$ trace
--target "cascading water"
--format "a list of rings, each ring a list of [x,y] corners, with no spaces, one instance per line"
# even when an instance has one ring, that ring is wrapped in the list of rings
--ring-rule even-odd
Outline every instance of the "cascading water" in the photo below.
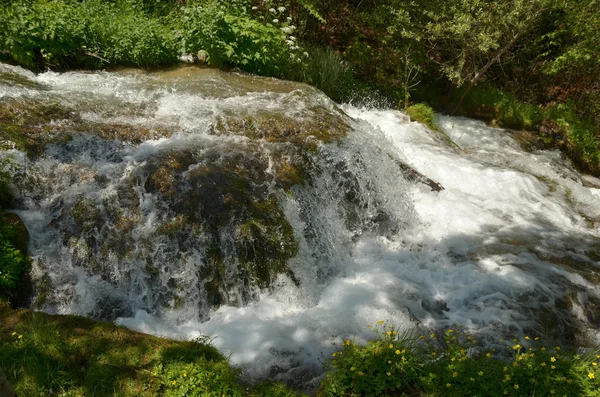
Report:
[[[335,105],[322,94],[305,85],[207,69],[187,68],[157,73],[133,71],[34,75],[15,67],[0,64],[0,125],[6,130],[2,140],[18,143],[17,148],[0,152],[14,157],[19,166],[13,178],[17,212],[29,230],[34,282],[33,308],[49,312],[80,314],[118,322],[133,329],[176,338],[193,338],[205,334],[251,377],[287,380],[309,388],[322,372],[321,362],[348,336],[364,341],[372,336],[366,326],[384,318],[403,328],[443,328],[458,323],[492,342],[502,335],[526,332],[599,341],[593,327],[600,325],[598,278],[600,263],[600,179],[578,175],[557,152],[524,152],[512,133],[463,118],[439,117],[446,140],[396,111]],[[444,187],[442,191],[408,177],[406,163]]]

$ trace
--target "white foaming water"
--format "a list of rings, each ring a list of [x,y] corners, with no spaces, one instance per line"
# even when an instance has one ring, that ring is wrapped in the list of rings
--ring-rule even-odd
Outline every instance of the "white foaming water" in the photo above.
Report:
[[[79,111],[84,120],[170,128],[172,135],[135,144],[77,135],[67,144],[48,145],[45,156],[29,163],[31,176],[18,185],[19,213],[30,231],[38,280],[50,280],[53,297],[40,308],[50,312],[86,314],[108,319],[120,314],[117,322],[130,328],[166,337],[191,339],[210,334],[214,344],[251,378],[281,379],[309,388],[320,378],[323,362],[345,337],[365,341],[372,337],[368,325],[384,319],[403,329],[449,327],[457,323],[488,340],[523,332],[567,337],[579,326],[580,336],[599,341],[593,330],[598,320],[585,309],[588,302],[600,302],[597,277],[600,266],[600,180],[577,174],[557,152],[523,152],[509,131],[488,127],[477,120],[439,116],[439,123],[452,144],[397,111],[359,108],[348,105],[338,108],[315,90],[291,83],[208,71],[168,72],[158,76],[130,72],[47,74],[33,77],[14,68],[9,70],[45,86],[45,90],[14,87],[2,88],[3,97],[55,98]],[[188,150],[194,160],[183,176],[216,162],[227,167],[230,152],[247,154],[249,149],[266,175],[264,185],[275,195],[298,243],[298,253],[286,262],[299,284],[282,274],[267,288],[231,287],[229,301],[214,307],[203,301],[205,289],[198,269],[206,265],[206,234],[182,242],[156,233],[173,214],[168,202],[145,187],[152,160]],[[311,182],[297,185],[285,194],[268,177],[276,173],[273,165],[285,144],[209,133],[217,118],[233,114],[253,115],[263,111],[309,121],[317,109],[349,117],[350,133],[338,143],[320,144],[311,162]],[[82,197],[100,205],[104,228],[117,228],[132,221],[129,231],[131,252],[123,257],[111,247],[101,263],[90,265],[85,259],[95,247],[86,241],[103,235],[91,226],[78,235],[67,212],[75,210]],[[395,161],[400,159],[445,188],[436,193],[424,184],[406,182]],[[108,218],[111,200],[131,205],[119,223]],[[175,300],[165,289],[173,279],[183,291],[184,305],[172,305]],[[119,301],[108,314],[98,312],[98,302],[108,298]],[[236,236],[228,225],[220,230],[223,245]],[[169,252],[185,245],[182,257]],[[548,329],[562,321],[561,330]],[[129,194],[121,193],[132,184]],[[85,219],[90,225],[98,219]]]

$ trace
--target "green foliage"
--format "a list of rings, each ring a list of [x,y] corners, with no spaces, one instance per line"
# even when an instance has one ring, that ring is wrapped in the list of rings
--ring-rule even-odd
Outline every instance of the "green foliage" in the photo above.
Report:
[[[356,83],[352,72],[349,66],[338,54],[327,48],[312,47],[307,49],[303,57],[302,63],[291,69],[286,72],[286,77],[298,81],[305,82],[312,85],[321,90],[331,98],[337,101],[342,101],[348,99],[352,96]]]
[[[298,395],[282,385],[266,384],[250,390],[240,384],[238,371],[230,367],[226,358],[205,339],[192,342],[172,341],[138,333],[107,323],[101,323],[77,316],[54,316],[28,311],[14,311],[0,306],[0,365],[18,394],[25,396],[40,396],[55,395],[75,397],[94,396],[148,397],[153,396],[219,397],[224,396],[259,396],[290,397]]]
[[[10,205],[12,200],[12,196],[9,189],[10,175],[9,170],[15,166],[9,158],[0,158],[0,298],[8,298],[13,289],[17,284],[26,270],[28,264],[24,255],[20,250],[15,247],[22,245],[18,240],[18,235],[9,222],[4,221],[2,210],[4,206]]]
[[[499,125],[508,128],[530,130],[537,130],[539,127],[544,117],[544,112],[541,106],[533,104],[523,103],[517,99],[514,95],[495,88],[491,86],[481,85],[473,88],[465,98],[461,106],[458,110],[462,114],[492,119]],[[457,96],[462,95],[462,91],[458,91]]]
[[[597,128],[591,123],[581,119],[576,110],[576,105],[572,103],[562,103],[544,107],[519,101],[516,96],[493,87],[484,85],[474,87],[465,98],[458,112],[467,116],[485,118],[500,126],[515,129],[537,131],[541,131],[542,124],[552,124],[553,131],[548,132],[560,138],[555,139],[540,132],[539,138],[562,148],[572,160],[585,171],[595,173],[600,172],[600,134]],[[460,89],[455,95],[461,95]]]
[[[178,38],[182,44],[183,53],[195,54],[204,50],[208,55],[208,62],[213,65],[237,66],[246,71],[269,76],[281,75],[281,71],[290,60],[290,52],[284,41],[285,35],[281,30],[270,24],[265,24],[243,15],[235,15],[217,3],[213,2],[205,6],[198,5],[183,9],[183,18],[175,20],[179,34]]]
[[[425,125],[429,128],[433,130],[437,130],[437,126],[434,121],[434,111],[429,105],[422,103],[412,105],[406,108],[405,111],[413,121],[417,121]]]
[[[327,378],[322,384],[320,396],[397,395],[406,394],[424,396],[532,396],[600,396],[600,350],[589,351],[585,353],[563,352],[559,346],[551,348],[544,346],[539,337],[524,336],[520,342],[515,338],[510,342],[500,341],[505,347],[505,351],[490,350],[475,354],[477,342],[474,336],[458,329],[448,329],[441,338],[434,334],[417,339],[410,337],[397,337],[393,328],[386,327],[382,321],[377,324],[377,338],[363,347],[346,340],[342,352],[335,352],[327,371]],[[397,356],[405,357],[411,364],[399,365]],[[396,357],[397,346],[402,349]]]
[[[90,0],[83,2],[64,0],[51,1],[39,0],[20,0],[0,9],[0,49],[6,50],[11,58],[18,63],[32,69],[44,68],[50,66],[61,68],[70,67],[99,67],[109,65],[155,66],[174,62],[178,56],[169,33],[158,18],[153,18],[143,12],[142,2],[138,1],[107,2],[100,0]]]

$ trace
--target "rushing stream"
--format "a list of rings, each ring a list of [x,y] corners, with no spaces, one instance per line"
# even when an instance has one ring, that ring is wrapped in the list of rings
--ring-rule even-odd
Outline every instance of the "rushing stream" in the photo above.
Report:
[[[398,111],[335,104],[318,91],[302,84],[190,67],[152,73],[130,70],[116,72],[32,74],[14,66],[0,65],[0,139],[16,148],[0,152],[15,159],[14,181],[15,210],[29,230],[34,292],[30,306],[49,313],[78,314],[115,322],[144,332],[176,338],[195,338],[205,335],[252,379],[268,377],[311,388],[322,373],[322,363],[345,337],[363,341],[373,336],[367,326],[384,319],[404,329],[441,329],[459,324],[491,343],[508,334],[538,334],[582,344],[600,342],[600,180],[577,173],[557,151],[522,151],[517,133],[487,126],[478,120],[439,116],[442,133],[430,131]],[[411,176],[408,166],[441,185],[442,190]]]

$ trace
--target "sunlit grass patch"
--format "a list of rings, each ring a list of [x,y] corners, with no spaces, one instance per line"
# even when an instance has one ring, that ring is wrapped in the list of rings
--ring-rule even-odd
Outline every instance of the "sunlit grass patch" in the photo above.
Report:
[[[46,396],[50,395],[69,396],[223,396],[297,396],[283,385],[274,384],[260,385],[255,389],[249,389],[240,383],[239,371],[231,367],[227,359],[205,339],[194,341],[173,341],[131,331],[109,323],[101,323],[78,316],[54,316],[28,311],[13,311],[4,304],[0,307],[0,365],[19,396]]]

